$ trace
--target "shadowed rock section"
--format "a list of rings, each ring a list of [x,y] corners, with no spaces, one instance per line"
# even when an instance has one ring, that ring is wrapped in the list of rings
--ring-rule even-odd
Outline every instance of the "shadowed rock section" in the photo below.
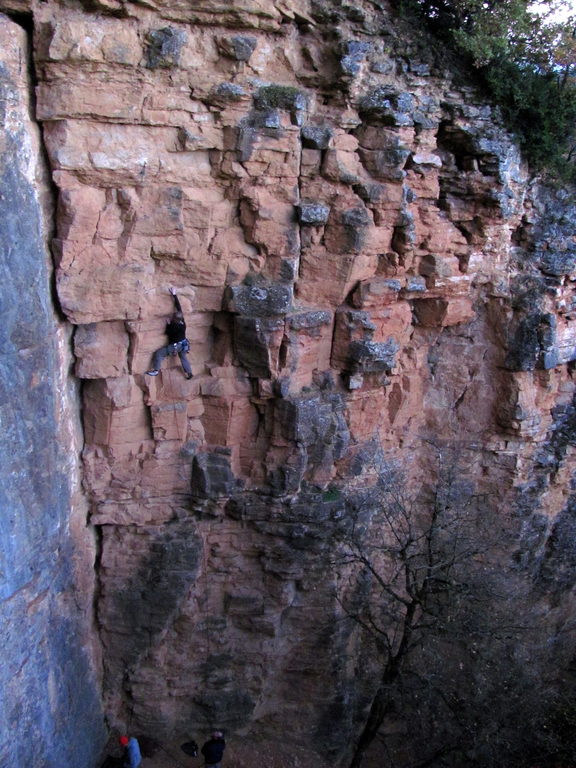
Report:
[[[0,764],[39,767],[58,764],[64,768],[92,765],[105,739],[100,687],[97,674],[98,644],[90,621],[93,581],[94,548],[85,526],[85,506],[79,493],[78,451],[80,442],[74,410],[78,408],[75,391],[67,381],[66,334],[52,307],[50,257],[46,242],[47,223],[47,187],[36,126],[30,122],[30,84],[24,64],[28,57],[28,42],[23,29],[0,14],[0,311],[0,452],[2,459],[2,481],[0,485],[0,538],[2,550],[0,588],[1,717]]]

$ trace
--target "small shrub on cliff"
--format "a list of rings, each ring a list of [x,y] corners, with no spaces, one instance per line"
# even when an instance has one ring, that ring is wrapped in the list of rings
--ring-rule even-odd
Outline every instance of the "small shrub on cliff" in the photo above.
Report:
[[[537,171],[544,171],[563,180],[576,180],[576,86],[574,67],[576,56],[575,17],[560,23],[550,23],[545,15],[537,15],[531,8],[532,2],[527,0],[402,0],[398,3],[403,11],[418,15],[434,33],[445,41],[474,68],[492,100],[500,107],[508,127],[516,133],[528,160]],[[551,12],[560,4],[555,0],[539,3]]]
[[[532,166],[538,170],[548,169],[562,179],[576,181],[574,126],[576,122],[576,87],[572,84],[562,87],[556,73],[541,73],[519,67],[514,62],[500,62],[484,68],[483,77],[493,97],[500,106],[505,120],[517,135]]]

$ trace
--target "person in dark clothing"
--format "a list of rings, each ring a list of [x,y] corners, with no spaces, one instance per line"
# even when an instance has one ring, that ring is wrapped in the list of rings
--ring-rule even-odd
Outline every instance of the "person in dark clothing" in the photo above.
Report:
[[[187,379],[192,378],[192,371],[187,356],[189,349],[189,343],[186,337],[186,325],[180,303],[175,290],[171,286],[170,291],[174,300],[175,309],[170,320],[166,326],[165,332],[168,337],[168,344],[156,350],[153,356],[152,364],[152,368],[145,373],[151,376],[157,376],[160,370],[162,362],[167,356],[178,354]]]
[[[220,766],[226,744],[221,731],[214,731],[211,738],[202,747],[201,752],[204,757],[206,766],[210,766],[212,768],[220,768]]]

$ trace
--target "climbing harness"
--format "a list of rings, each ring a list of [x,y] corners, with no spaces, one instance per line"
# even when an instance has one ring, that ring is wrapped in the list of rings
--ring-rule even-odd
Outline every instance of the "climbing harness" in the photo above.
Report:
[[[170,354],[173,356],[181,352],[187,353],[190,349],[190,345],[187,339],[182,340],[184,341],[177,342],[169,345],[170,350]]]

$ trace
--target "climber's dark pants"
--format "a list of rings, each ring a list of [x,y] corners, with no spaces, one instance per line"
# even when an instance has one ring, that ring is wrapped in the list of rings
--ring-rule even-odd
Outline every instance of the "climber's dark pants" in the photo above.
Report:
[[[162,363],[167,356],[178,354],[184,371],[190,376],[192,375],[191,367],[186,354],[189,349],[189,344],[187,340],[167,345],[156,350],[153,356],[152,364],[152,368],[156,370],[160,370]]]

